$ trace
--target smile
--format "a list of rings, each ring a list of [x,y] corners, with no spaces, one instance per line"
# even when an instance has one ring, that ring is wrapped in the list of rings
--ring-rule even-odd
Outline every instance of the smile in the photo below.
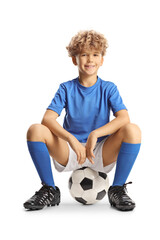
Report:
[[[85,68],[92,68],[96,66],[93,65],[85,65]]]

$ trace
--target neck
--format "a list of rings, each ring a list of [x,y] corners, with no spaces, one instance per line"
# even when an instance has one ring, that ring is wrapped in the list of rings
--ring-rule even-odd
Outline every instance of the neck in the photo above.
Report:
[[[79,80],[80,84],[86,87],[90,87],[94,85],[97,81],[97,74],[96,74],[92,76],[85,76],[80,73],[79,74]]]

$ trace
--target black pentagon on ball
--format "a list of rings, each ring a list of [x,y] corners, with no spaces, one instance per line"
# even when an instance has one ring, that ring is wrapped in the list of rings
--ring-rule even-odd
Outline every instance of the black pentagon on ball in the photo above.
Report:
[[[102,172],[98,172],[99,176],[100,176],[105,179],[107,178],[107,174]]]
[[[88,202],[86,201],[82,198],[75,197],[75,199],[79,202],[83,204],[86,204]]]
[[[81,182],[80,184],[83,190],[88,190],[93,188],[93,181],[92,180],[85,177]]]
[[[106,195],[106,191],[104,190],[100,192],[97,194],[96,200],[100,200],[104,198],[103,197]]]
[[[72,181],[72,177],[70,177],[69,179],[68,186],[70,190],[73,182]]]

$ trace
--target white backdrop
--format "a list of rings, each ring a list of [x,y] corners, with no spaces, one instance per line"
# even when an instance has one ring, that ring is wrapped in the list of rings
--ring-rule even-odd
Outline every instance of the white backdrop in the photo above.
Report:
[[[160,34],[159,27],[160,17],[159,13],[160,9],[158,0],[123,0],[119,1],[97,0],[66,1],[18,0],[13,1],[3,0],[0,3],[0,76],[1,86],[0,90],[1,118],[0,130],[1,156],[0,192],[2,227],[1,234],[4,239],[16,238],[25,240],[30,238],[43,239],[47,237],[55,238],[56,233],[61,238],[80,239],[88,236],[93,239],[109,237],[113,239],[130,239],[150,237],[158,240],[158,222],[155,218],[159,210],[159,135],[160,131],[159,122],[159,86],[160,74],[159,70],[160,58]],[[26,132],[31,123],[40,123],[46,109],[53,97],[60,83],[78,77],[78,70],[72,63],[65,48],[73,35],[80,31],[78,30],[93,29],[104,34],[108,40],[109,46],[103,67],[99,71],[99,75],[102,79],[112,81],[117,85],[130,114],[131,121],[139,125],[142,131],[142,147],[134,167],[128,179],[134,182],[128,186],[129,195],[136,201],[138,207],[132,212],[122,213],[110,208],[107,197],[99,203],[92,206],[82,206],[74,201],[71,197],[68,190],[68,179],[71,173],[57,173],[53,166],[54,178],[62,193],[62,202],[59,207],[43,209],[43,211],[27,212],[23,209],[23,202],[33,195],[35,191],[41,187],[39,179],[28,152],[26,142]],[[58,119],[59,123],[63,124],[64,111]],[[113,179],[114,169],[109,175],[110,183]]]

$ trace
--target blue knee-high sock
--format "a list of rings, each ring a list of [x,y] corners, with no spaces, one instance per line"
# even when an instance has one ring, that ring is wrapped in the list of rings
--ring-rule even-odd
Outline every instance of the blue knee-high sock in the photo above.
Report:
[[[49,186],[51,186],[55,188],[55,184],[53,178],[51,167],[50,157],[49,154],[46,144],[42,142],[37,142],[27,141],[28,148],[32,159],[36,168],[40,178],[42,182],[43,183]]]
[[[141,144],[134,144],[123,142],[122,143],[117,160],[116,170],[115,173],[114,180],[112,186],[118,185],[122,186],[126,181],[132,168],[135,161],[139,152]]]

